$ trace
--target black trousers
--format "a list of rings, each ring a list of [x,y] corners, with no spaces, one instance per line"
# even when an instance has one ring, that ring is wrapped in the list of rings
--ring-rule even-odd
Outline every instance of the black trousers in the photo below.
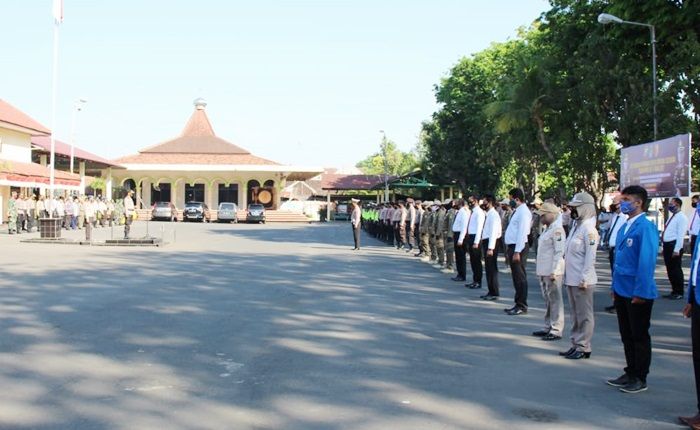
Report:
[[[632,304],[632,299],[620,296],[616,294],[614,302],[617,315],[620,334],[623,345],[627,365],[624,370],[626,374],[639,379],[645,382],[650,368],[652,352],[651,338],[649,332],[651,316],[654,300],[647,300],[641,304]]]
[[[692,304],[691,325],[692,353],[694,370],[696,389],[696,394],[698,405],[698,410],[700,414],[700,305],[694,303]]]
[[[663,242],[663,256],[668,278],[671,284],[673,294],[684,294],[684,277],[682,267],[682,262],[683,248],[681,248],[679,257],[674,257],[673,253],[676,242],[675,240],[668,242]]]
[[[355,248],[360,248],[360,228],[358,227],[353,226],[353,235]]]
[[[481,245],[483,254],[484,255],[485,265],[486,279],[488,287],[488,295],[499,297],[499,281],[497,263],[498,253],[499,247],[497,243],[492,256],[488,256],[488,245],[489,239],[483,240]]]
[[[457,271],[457,276],[461,278],[466,279],[466,251],[465,244],[459,245],[458,244],[460,233],[458,232],[453,232],[453,239],[455,256],[455,260]]]
[[[610,264],[611,274],[611,276],[614,268],[615,253],[615,249],[614,247],[610,247],[609,250],[608,259]]]
[[[515,306],[526,311],[528,307],[527,301],[528,289],[527,277],[525,269],[529,248],[526,244],[520,253],[520,262],[514,262],[512,257],[515,251],[515,244],[509,244],[507,247],[507,253],[506,257],[511,269],[512,278],[515,290]]]
[[[473,247],[475,240],[475,235],[469,233],[467,243],[467,250],[469,254],[471,267],[473,276],[473,282],[479,284],[483,283],[482,282],[483,271],[481,255],[481,246]]]

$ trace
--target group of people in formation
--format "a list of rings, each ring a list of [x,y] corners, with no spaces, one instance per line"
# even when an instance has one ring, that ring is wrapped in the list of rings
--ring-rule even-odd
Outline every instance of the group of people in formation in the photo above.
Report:
[[[8,234],[31,233],[36,227],[38,231],[38,219],[43,218],[54,218],[59,219],[63,229],[69,230],[86,229],[86,239],[90,239],[91,228],[125,224],[125,238],[128,238],[129,230],[134,213],[133,193],[130,189],[125,198],[116,201],[98,196],[61,196],[54,199],[35,194],[18,196],[17,191],[12,191],[8,206]]]
[[[617,314],[626,363],[623,375],[605,382],[628,394],[646,391],[652,353],[650,330],[652,308],[659,295],[654,276],[660,244],[672,289],[665,299],[688,299],[683,314],[692,320],[693,354],[700,412],[700,296],[697,291],[699,258],[696,239],[700,226],[700,212],[697,195],[692,198],[694,211],[690,223],[681,210],[682,202],[680,198],[671,198],[668,208],[671,214],[661,235],[655,223],[647,218],[648,192],[641,186],[633,185],[625,188],[615,198],[610,208],[614,214],[602,239],[597,228],[597,212],[594,198],[586,192],[577,193],[570,201],[557,204],[552,200],[532,205],[527,203],[523,191],[517,188],[510,190],[508,198],[500,201],[490,194],[442,201],[419,201],[410,199],[359,208],[359,200],[354,200],[352,223],[355,230],[355,248],[360,249],[358,229],[363,228],[368,234],[427,262],[447,273],[454,274],[453,281],[464,282],[466,288],[477,290],[483,287],[485,274],[486,292],[479,297],[490,302],[501,298],[497,257],[503,252],[510,271],[515,292],[513,305],[503,309],[507,315],[517,316],[528,313],[528,283],[526,265],[531,246],[536,251],[535,272],[545,304],[544,326],[531,334],[545,341],[561,340],[565,329],[564,293],[568,296],[570,307],[570,347],[558,354],[569,360],[590,359],[592,352],[592,340],[595,326],[593,294],[598,281],[596,270],[596,253],[600,247],[608,250],[612,279],[611,290],[612,304],[606,309]],[[692,258],[688,294],[684,295],[685,280],[681,264],[685,235],[690,232]],[[681,417],[684,424],[700,429],[700,413],[694,417]],[[471,268],[471,279],[467,280],[467,258]]]

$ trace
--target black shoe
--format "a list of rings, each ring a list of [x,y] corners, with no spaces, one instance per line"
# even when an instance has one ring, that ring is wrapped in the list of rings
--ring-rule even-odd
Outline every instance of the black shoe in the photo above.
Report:
[[[457,282],[464,282],[465,280],[464,278],[459,276],[454,276],[456,277],[452,277],[451,280]]]
[[[499,296],[490,295],[486,295],[486,298],[485,296],[484,300],[489,301],[497,301],[499,298]]]
[[[517,307],[507,312],[508,315],[515,316],[520,315],[527,314],[527,310],[525,309],[519,308]]]
[[[516,307],[518,306],[514,306],[510,308],[506,308],[502,310],[507,313],[512,311],[518,308]]]
[[[576,348],[573,347],[568,350],[563,352],[559,352],[559,355],[565,357],[570,355],[576,352]]]
[[[477,283],[474,283],[469,286],[469,289],[481,289],[482,287],[482,285]]]
[[[533,332],[532,335],[538,337],[542,337],[547,335],[551,332],[548,330],[540,330]]]
[[[580,359],[589,359],[591,355],[591,352],[576,351],[564,357],[567,359],[577,360]]]
[[[620,388],[625,386],[632,382],[632,378],[627,374],[626,373],[615,379],[612,379],[606,380],[606,384],[612,386]]]
[[[562,337],[561,336],[550,333],[549,333],[541,338],[544,341],[557,341],[562,339]]]
[[[612,306],[606,306],[604,309],[605,311],[609,313],[614,314],[616,313],[616,309],[614,305],[610,305]]]
[[[683,294],[673,293],[675,294],[671,294],[670,297],[667,297],[671,300],[679,300],[684,298],[684,296]]]
[[[636,378],[635,378],[631,382],[623,387],[619,388],[619,390],[625,393],[632,394],[640,393],[647,390],[648,388],[646,383]]]

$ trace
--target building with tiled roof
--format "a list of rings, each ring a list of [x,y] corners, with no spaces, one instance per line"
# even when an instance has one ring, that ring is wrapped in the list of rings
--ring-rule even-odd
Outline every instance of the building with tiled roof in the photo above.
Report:
[[[261,203],[270,208],[277,209],[280,204],[281,191],[288,180],[306,180],[323,172],[321,168],[284,165],[252,154],[247,150],[216,135],[206,113],[206,102],[201,98],[194,101],[195,109],[179,137],[144,148],[134,155],[129,155],[113,160],[125,170],[108,169],[102,176],[108,178],[108,189],[112,184],[120,193],[127,189],[135,189],[140,205],[149,206],[158,201],[170,201],[181,209],[187,201],[201,201],[214,209],[220,202],[233,202],[244,208],[250,203]]]

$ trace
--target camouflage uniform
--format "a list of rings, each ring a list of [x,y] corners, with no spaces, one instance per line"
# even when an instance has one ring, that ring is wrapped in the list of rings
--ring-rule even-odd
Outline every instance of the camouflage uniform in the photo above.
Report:
[[[455,265],[455,256],[454,241],[453,236],[452,229],[456,216],[457,212],[454,207],[450,207],[450,208],[447,212],[445,229],[443,233],[444,241],[445,245],[446,261],[446,268],[452,270],[454,269]],[[447,204],[451,204],[451,200],[450,202]]]
[[[444,233],[446,222],[446,209],[441,205],[436,214],[433,233],[435,237],[435,243],[437,258],[436,264],[442,266],[445,260],[445,245],[443,231]]]
[[[17,204],[16,198],[11,198],[8,202],[8,233],[13,234],[17,232],[17,219],[18,215],[16,202]]]
[[[437,260],[437,253],[436,238],[434,233],[437,220],[437,211],[433,211],[431,206],[431,210],[429,219],[428,232],[429,236],[430,256],[430,262],[435,263]]]

